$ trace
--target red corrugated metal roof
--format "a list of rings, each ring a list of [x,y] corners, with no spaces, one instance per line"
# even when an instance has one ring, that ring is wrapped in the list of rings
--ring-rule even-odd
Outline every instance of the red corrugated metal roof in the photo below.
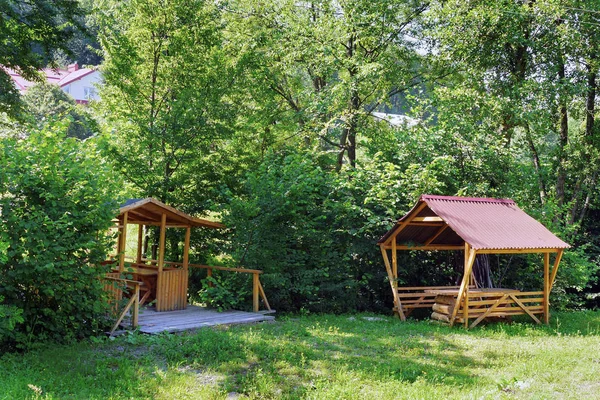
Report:
[[[399,222],[416,217],[418,215],[412,215],[423,201],[427,206],[419,215],[426,213],[431,214],[430,210],[438,216],[459,236],[473,248],[478,250],[523,249],[562,249],[570,247],[567,243],[558,238],[540,223],[520,209],[512,199],[474,198],[427,195],[422,195],[417,205],[409,213],[399,220]],[[398,227],[398,225],[381,238],[380,243],[385,241]],[[410,237],[403,236],[399,240],[410,241]]]

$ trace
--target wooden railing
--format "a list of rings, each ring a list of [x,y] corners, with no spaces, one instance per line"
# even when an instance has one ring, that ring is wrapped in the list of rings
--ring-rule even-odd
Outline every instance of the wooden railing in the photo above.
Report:
[[[513,291],[507,292],[501,291],[495,292],[491,291],[486,293],[477,292],[473,293],[469,292],[466,297],[467,301],[463,297],[456,315],[455,322],[463,323],[467,320],[474,319],[469,328],[473,328],[486,318],[504,318],[517,315],[528,315],[538,324],[542,323],[536,315],[544,314],[543,303],[543,291],[537,291],[525,292]],[[432,318],[449,323],[454,310],[456,297],[452,296],[437,296],[436,302],[433,306],[433,311]]]
[[[253,275],[253,311],[258,312],[260,308],[260,300],[261,298],[267,311],[272,311],[260,280],[260,276],[263,272],[262,270],[217,266],[213,266],[197,264],[188,264],[188,266],[192,268],[207,269],[207,277],[211,277],[214,270],[225,271],[240,273],[247,273]],[[169,265],[181,267],[185,264],[178,262],[164,261],[165,265]],[[151,263],[147,266],[156,265],[159,261],[151,259],[142,259],[143,262]]]
[[[425,293],[425,290],[439,290],[454,289],[458,290],[460,286],[419,286],[415,287],[400,287],[396,288],[400,305],[405,316],[408,316],[414,309],[421,308],[432,308],[434,304],[437,295],[432,293]]]
[[[118,317],[115,323],[109,333],[112,336],[129,311],[131,310],[131,324],[133,328],[137,327],[139,322],[139,309],[140,303],[143,303],[150,292],[146,292],[140,300],[140,291],[144,286],[143,282],[125,279],[115,276],[115,273],[109,273],[104,279],[108,281],[104,288],[109,294],[115,303],[114,310]],[[122,310],[119,310],[120,301],[123,295],[123,289],[128,288],[131,296],[128,302]]]

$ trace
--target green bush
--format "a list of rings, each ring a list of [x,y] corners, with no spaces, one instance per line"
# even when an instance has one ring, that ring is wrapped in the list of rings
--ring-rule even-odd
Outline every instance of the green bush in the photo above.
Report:
[[[251,310],[251,300],[249,300],[251,294],[251,282],[248,282],[248,275],[244,275],[227,272],[222,275],[213,275],[202,280],[202,289],[198,291],[197,298],[208,306],[214,308],[220,311],[235,309],[240,310],[244,309]]]
[[[13,329],[0,331],[0,347],[5,348],[27,348],[38,342],[47,341],[65,342],[95,334],[103,328],[106,307],[100,278],[104,271],[95,265],[104,259],[111,240],[106,233],[117,208],[116,191],[110,166],[100,159],[93,141],[82,142],[65,136],[67,123],[51,125],[39,132],[33,132],[24,139],[6,138],[0,145],[0,293],[8,310],[22,316],[15,321]]]
[[[399,171],[389,164],[383,163],[356,171],[337,174],[328,171],[329,165],[318,156],[310,153],[289,150],[281,154],[271,153],[257,170],[249,175],[246,185],[246,195],[232,201],[230,214],[225,217],[225,224],[235,230],[232,252],[241,266],[265,270],[261,280],[272,306],[282,311],[344,312],[356,310],[383,310],[390,291],[376,241],[391,225],[399,210],[404,210],[399,188]]]

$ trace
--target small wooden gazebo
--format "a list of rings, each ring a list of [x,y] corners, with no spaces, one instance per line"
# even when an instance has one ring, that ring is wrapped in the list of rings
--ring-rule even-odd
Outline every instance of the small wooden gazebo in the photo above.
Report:
[[[136,279],[144,282],[149,296],[156,297],[156,311],[168,311],[185,309],[187,305],[188,273],[190,236],[192,227],[223,228],[222,224],[188,215],[152,198],[128,200],[120,209],[116,220],[119,231],[119,239],[117,243],[118,273],[130,272]],[[183,249],[183,262],[179,265],[175,263],[165,264],[165,237],[167,228],[176,228],[185,229],[185,237]],[[143,257],[143,239],[144,229],[148,226],[159,226],[160,230],[157,258],[156,260],[148,260]],[[127,271],[126,264],[125,248],[127,239],[127,228],[130,223],[139,225],[137,241],[137,252],[135,262],[127,263]]]
[[[563,251],[571,246],[558,238],[541,224],[523,211],[511,199],[474,198],[422,195],[415,207],[399,220],[378,242],[384,261],[393,293],[394,311],[402,320],[415,308],[432,308],[432,318],[451,324],[458,322],[469,328],[469,319],[473,320],[470,326],[474,327],[486,318],[502,318],[526,313],[537,323],[542,323],[537,315],[542,315],[545,323],[549,322],[549,299]],[[476,256],[480,254],[521,254],[538,253],[543,254],[543,291],[523,292],[515,289],[495,288],[479,288],[472,273]],[[398,271],[397,254],[398,250],[464,250],[464,272],[460,286],[450,287],[398,287]],[[551,255],[554,255],[552,271],[550,268]]]

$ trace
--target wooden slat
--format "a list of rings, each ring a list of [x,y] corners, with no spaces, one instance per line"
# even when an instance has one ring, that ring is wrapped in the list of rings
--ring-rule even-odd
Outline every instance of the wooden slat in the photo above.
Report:
[[[478,317],[472,324],[471,327],[472,328],[479,324],[482,320],[491,314],[499,305],[503,304],[503,301],[509,296],[505,295],[503,297],[497,300],[495,304],[493,304],[490,308],[484,309],[482,309],[482,313]],[[474,310],[473,314],[471,315],[478,313]]]
[[[521,315],[526,313],[521,307],[517,306],[510,306],[506,303],[501,302],[499,306],[493,309],[493,312],[490,312],[490,315],[494,315],[495,312],[519,312]],[[470,308],[469,312],[471,316],[480,314],[484,313],[492,307],[488,308]],[[531,311],[536,311],[543,312],[543,306],[528,306],[527,309]]]
[[[421,290],[442,290],[446,289],[450,290],[454,289],[458,289],[461,287],[457,285],[458,286],[427,286],[407,287],[398,287],[397,289],[398,291]]]
[[[421,298],[417,299],[410,299],[402,301],[403,305],[412,304],[431,304],[435,303],[435,299],[433,298],[428,298],[426,299]]]
[[[541,321],[535,316],[533,314],[530,309],[530,308],[534,310],[535,306],[531,307],[528,307],[523,304],[520,300],[511,294],[510,296],[512,300],[514,300],[522,310],[526,312],[537,324],[541,324]]]
[[[421,293],[398,293],[398,297],[401,298],[411,298],[428,297],[435,298],[436,296],[435,294]]]
[[[472,306],[479,306],[495,304],[496,300],[478,300],[476,301],[471,301],[468,303]],[[521,302],[526,303],[540,303],[544,300],[541,298],[526,298],[524,299],[520,299]]]

